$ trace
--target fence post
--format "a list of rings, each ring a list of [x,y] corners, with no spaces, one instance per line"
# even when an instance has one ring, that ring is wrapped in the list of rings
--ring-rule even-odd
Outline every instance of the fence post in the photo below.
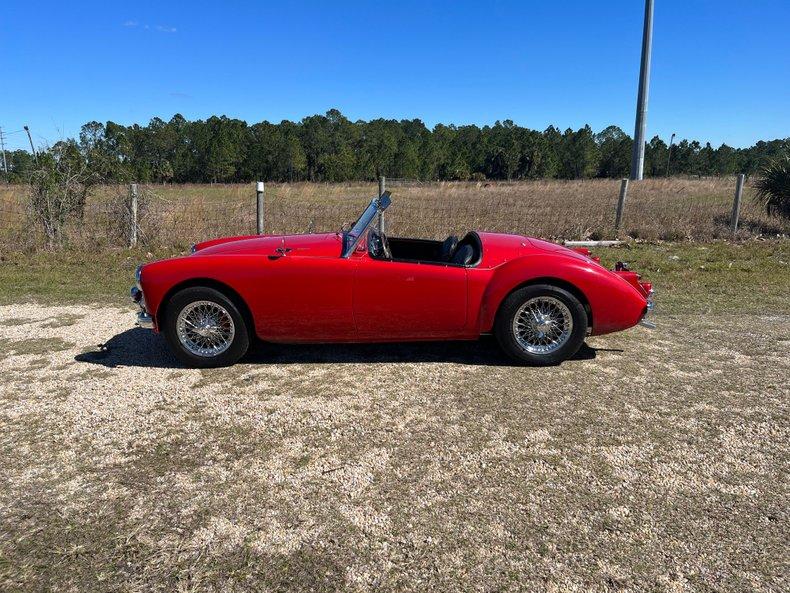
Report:
[[[130,247],[136,247],[138,242],[138,186],[135,182],[130,185],[130,209],[131,217],[130,240]]]
[[[378,180],[378,198],[386,191],[386,177],[382,175]],[[378,219],[378,230],[379,234],[383,234],[383,214],[380,213]]]
[[[629,181],[628,179],[622,179],[621,182],[619,197],[616,210],[615,226],[615,230],[619,230],[621,225],[625,202],[627,196],[627,192]]]
[[[739,214],[745,177],[745,174],[739,174],[737,179],[730,225],[731,230],[734,234],[737,230],[739,219]]]
[[[259,180],[256,184],[257,223],[256,228],[257,234],[262,235],[264,232],[264,182]]]

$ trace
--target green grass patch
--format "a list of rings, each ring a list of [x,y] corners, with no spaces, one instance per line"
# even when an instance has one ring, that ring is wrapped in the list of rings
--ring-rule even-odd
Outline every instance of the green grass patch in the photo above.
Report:
[[[66,341],[56,337],[54,338],[32,338],[21,340],[0,340],[0,356],[6,356],[11,354],[18,355],[43,355],[59,351],[65,350],[74,346],[74,343]]]
[[[177,255],[171,251],[150,253],[142,250],[113,250],[109,251],[86,252],[65,251],[25,253],[10,252],[0,257],[0,304],[24,302],[39,302],[47,304],[91,303],[95,302],[128,303],[129,288],[134,285],[134,273],[137,266],[144,262]]]
[[[78,314],[65,314],[58,317],[54,317],[41,325],[41,327],[48,328],[56,328],[72,326],[85,316]]]
[[[9,318],[4,320],[0,320],[0,325],[7,326],[17,326],[30,324],[35,322],[35,320],[26,318]]]
[[[783,240],[737,242],[633,244],[615,248],[594,248],[594,254],[602,257],[602,263],[610,267],[618,260],[623,260],[655,285],[658,311],[669,313],[790,313],[790,240]],[[63,251],[28,254],[12,253],[5,255],[0,262],[0,303],[36,302],[59,304],[104,302],[117,304],[128,303],[128,291],[134,281],[134,270],[142,262],[177,255],[171,251],[151,253],[139,250],[118,250],[93,253]]]
[[[638,244],[614,248],[595,249],[593,254],[602,256],[602,263],[610,267],[618,260],[625,261],[646,280],[653,282],[656,292],[657,311],[671,313],[748,313],[785,314],[790,312],[790,240],[767,241],[695,243]]]

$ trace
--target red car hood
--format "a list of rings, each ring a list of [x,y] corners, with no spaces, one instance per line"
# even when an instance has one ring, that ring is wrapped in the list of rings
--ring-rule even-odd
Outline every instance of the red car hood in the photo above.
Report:
[[[200,243],[194,246],[195,255],[219,255],[252,254],[271,255],[276,254],[276,248],[285,247],[292,255],[309,255],[315,257],[340,257],[342,246],[342,236],[337,233],[326,233],[324,234],[277,235],[257,235],[232,237],[217,239]]]

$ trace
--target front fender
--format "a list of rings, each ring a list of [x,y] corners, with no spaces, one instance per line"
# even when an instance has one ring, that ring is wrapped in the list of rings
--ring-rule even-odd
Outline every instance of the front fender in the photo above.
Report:
[[[144,266],[141,273],[141,285],[148,313],[158,321],[161,305],[167,294],[176,286],[195,280],[207,280],[230,287],[247,303],[256,283],[260,281],[260,264],[260,255],[228,255],[226,256],[194,257],[189,256],[157,261]]]
[[[526,255],[510,261],[497,268],[484,292],[481,305],[481,332],[488,332],[492,330],[497,311],[505,298],[517,288],[536,281],[549,283],[553,280],[569,284],[579,291],[590,306],[593,321],[592,334],[597,335],[623,330],[638,324],[646,310],[647,303],[645,297],[634,287],[622,278],[596,263],[566,256],[548,253],[542,254]]]

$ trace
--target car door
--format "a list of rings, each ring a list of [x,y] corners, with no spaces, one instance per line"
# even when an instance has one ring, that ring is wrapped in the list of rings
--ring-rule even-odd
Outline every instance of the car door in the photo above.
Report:
[[[466,323],[467,309],[467,271],[464,267],[416,262],[380,260],[371,258],[366,252],[358,256],[359,264],[354,272],[353,295],[353,312],[358,335],[361,340],[378,340],[439,339],[460,335]]]
[[[316,342],[353,341],[356,337],[352,306],[352,285],[357,261],[338,257],[314,257],[289,254],[281,257],[268,257],[263,263],[256,291],[257,295],[255,316],[257,333],[264,339],[289,342]]]

